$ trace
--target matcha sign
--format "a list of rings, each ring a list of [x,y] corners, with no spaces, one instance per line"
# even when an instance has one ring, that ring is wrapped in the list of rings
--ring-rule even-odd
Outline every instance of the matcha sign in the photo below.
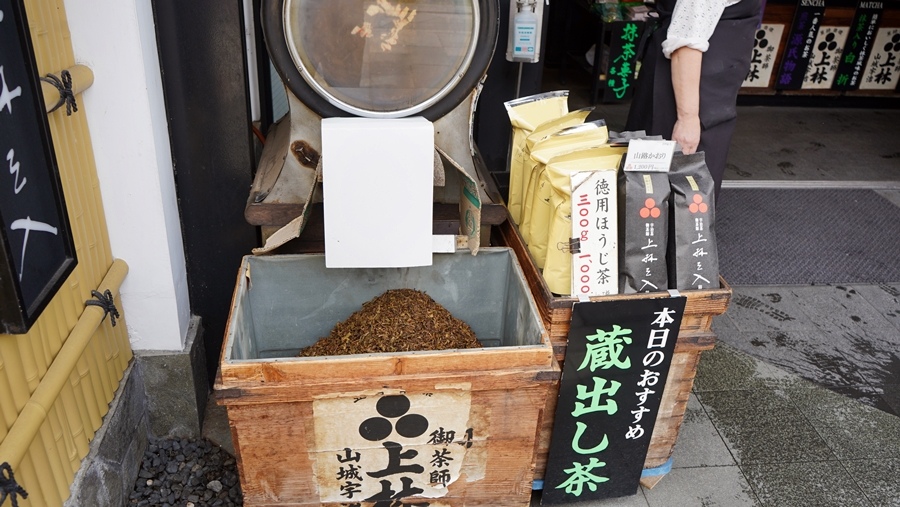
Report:
[[[573,312],[542,496],[542,504],[559,504],[633,495],[637,490],[676,343],[686,301],[685,297],[665,297],[652,299],[631,299],[611,301],[575,303]]]
[[[873,43],[882,15],[884,4],[879,1],[859,1],[843,51],[836,71],[835,78],[832,88],[838,90],[853,90],[858,88],[861,81],[864,77],[867,60],[873,49]]]

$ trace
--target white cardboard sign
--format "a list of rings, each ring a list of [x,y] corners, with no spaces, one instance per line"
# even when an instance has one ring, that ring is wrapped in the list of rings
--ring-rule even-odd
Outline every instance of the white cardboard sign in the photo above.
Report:
[[[624,166],[624,171],[653,172],[668,172],[670,167],[675,146],[675,141],[659,140],[650,140],[634,139],[629,141]]]
[[[603,171],[579,172],[571,175],[572,201],[572,232],[578,248],[572,251],[572,294],[577,297],[618,294],[618,250],[617,241],[618,235],[617,212],[617,171]]]
[[[325,255],[327,268],[366,268],[427,266],[432,264],[432,222],[434,139],[434,125],[423,117],[395,119],[351,118],[327,118],[322,120],[322,152],[324,225],[325,229]]]

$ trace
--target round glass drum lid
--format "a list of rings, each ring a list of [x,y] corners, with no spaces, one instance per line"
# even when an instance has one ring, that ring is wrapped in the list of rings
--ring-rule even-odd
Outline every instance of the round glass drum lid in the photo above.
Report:
[[[479,9],[476,0],[286,0],[284,4],[284,24],[285,38],[294,63],[304,80],[321,96],[338,108],[354,115],[373,117],[400,117],[412,115],[429,107],[449,93],[464,75],[475,53],[478,39]]]

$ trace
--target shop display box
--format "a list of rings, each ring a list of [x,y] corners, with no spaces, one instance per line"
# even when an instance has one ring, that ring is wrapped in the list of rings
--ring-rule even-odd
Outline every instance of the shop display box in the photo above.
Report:
[[[720,278],[721,288],[712,290],[699,290],[681,291],[687,300],[676,346],[645,463],[646,474],[641,483],[651,488],[666,472],[661,471],[671,458],[687,405],[701,352],[714,348],[716,337],[711,328],[713,317],[726,311],[732,293],[730,287]],[[510,247],[515,251],[536,301],[541,316],[548,330],[555,357],[561,365],[565,356],[567,339],[573,306],[578,300],[572,297],[560,297],[551,293],[534,263],[520,234],[510,220],[494,229],[494,243]],[[545,468],[557,398],[558,384],[552,388],[545,413],[551,415],[543,420],[538,441],[536,479],[542,479]],[[667,297],[668,293],[645,293],[590,298],[594,301],[617,299]]]
[[[513,250],[489,247],[477,253],[435,254],[433,267],[326,270],[323,255],[246,256],[240,268],[215,386],[218,401],[227,407],[246,506],[368,505],[376,501],[406,498],[405,503],[426,502],[431,506],[529,506],[534,475],[536,435],[544,417],[548,393],[559,377],[548,336]],[[457,317],[470,325],[485,347],[475,349],[296,358],[300,349],[309,346],[374,297],[396,287],[422,290]]]

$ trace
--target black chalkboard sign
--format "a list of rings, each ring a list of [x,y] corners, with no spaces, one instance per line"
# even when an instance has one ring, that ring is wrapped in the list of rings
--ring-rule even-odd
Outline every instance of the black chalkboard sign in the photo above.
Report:
[[[796,90],[802,87],[811,56],[815,40],[823,18],[826,6],[825,0],[800,0],[797,5],[791,29],[787,37],[780,67],[775,84],[775,89],[782,90]]]
[[[632,96],[636,75],[637,51],[644,28],[645,23],[641,21],[617,21],[610,24],[611,36],[610,52],[608,58],[607,79],[603,97],[604,102],[617,102],[627,100]]]
[[[578,303],[574,305],[542,495],[541,504],[557,504],[634,495],[637,490],[677,338],[686,301],[685,297],[672,297]]]
[[[21,0],[0,0],[0,75],[0,163],[4,167],[0,172],[0,333],[26,333],[76,264],[74,248],[44,106],[25,12]]]
[[[858,88],[865,71],[865,65],[871,53],[874,40],[881,20],[884,3],[880,1],[864,1],[859,2],[848,33],[848,37],[843,49],[832,86],[836,90],[854,90]]]

